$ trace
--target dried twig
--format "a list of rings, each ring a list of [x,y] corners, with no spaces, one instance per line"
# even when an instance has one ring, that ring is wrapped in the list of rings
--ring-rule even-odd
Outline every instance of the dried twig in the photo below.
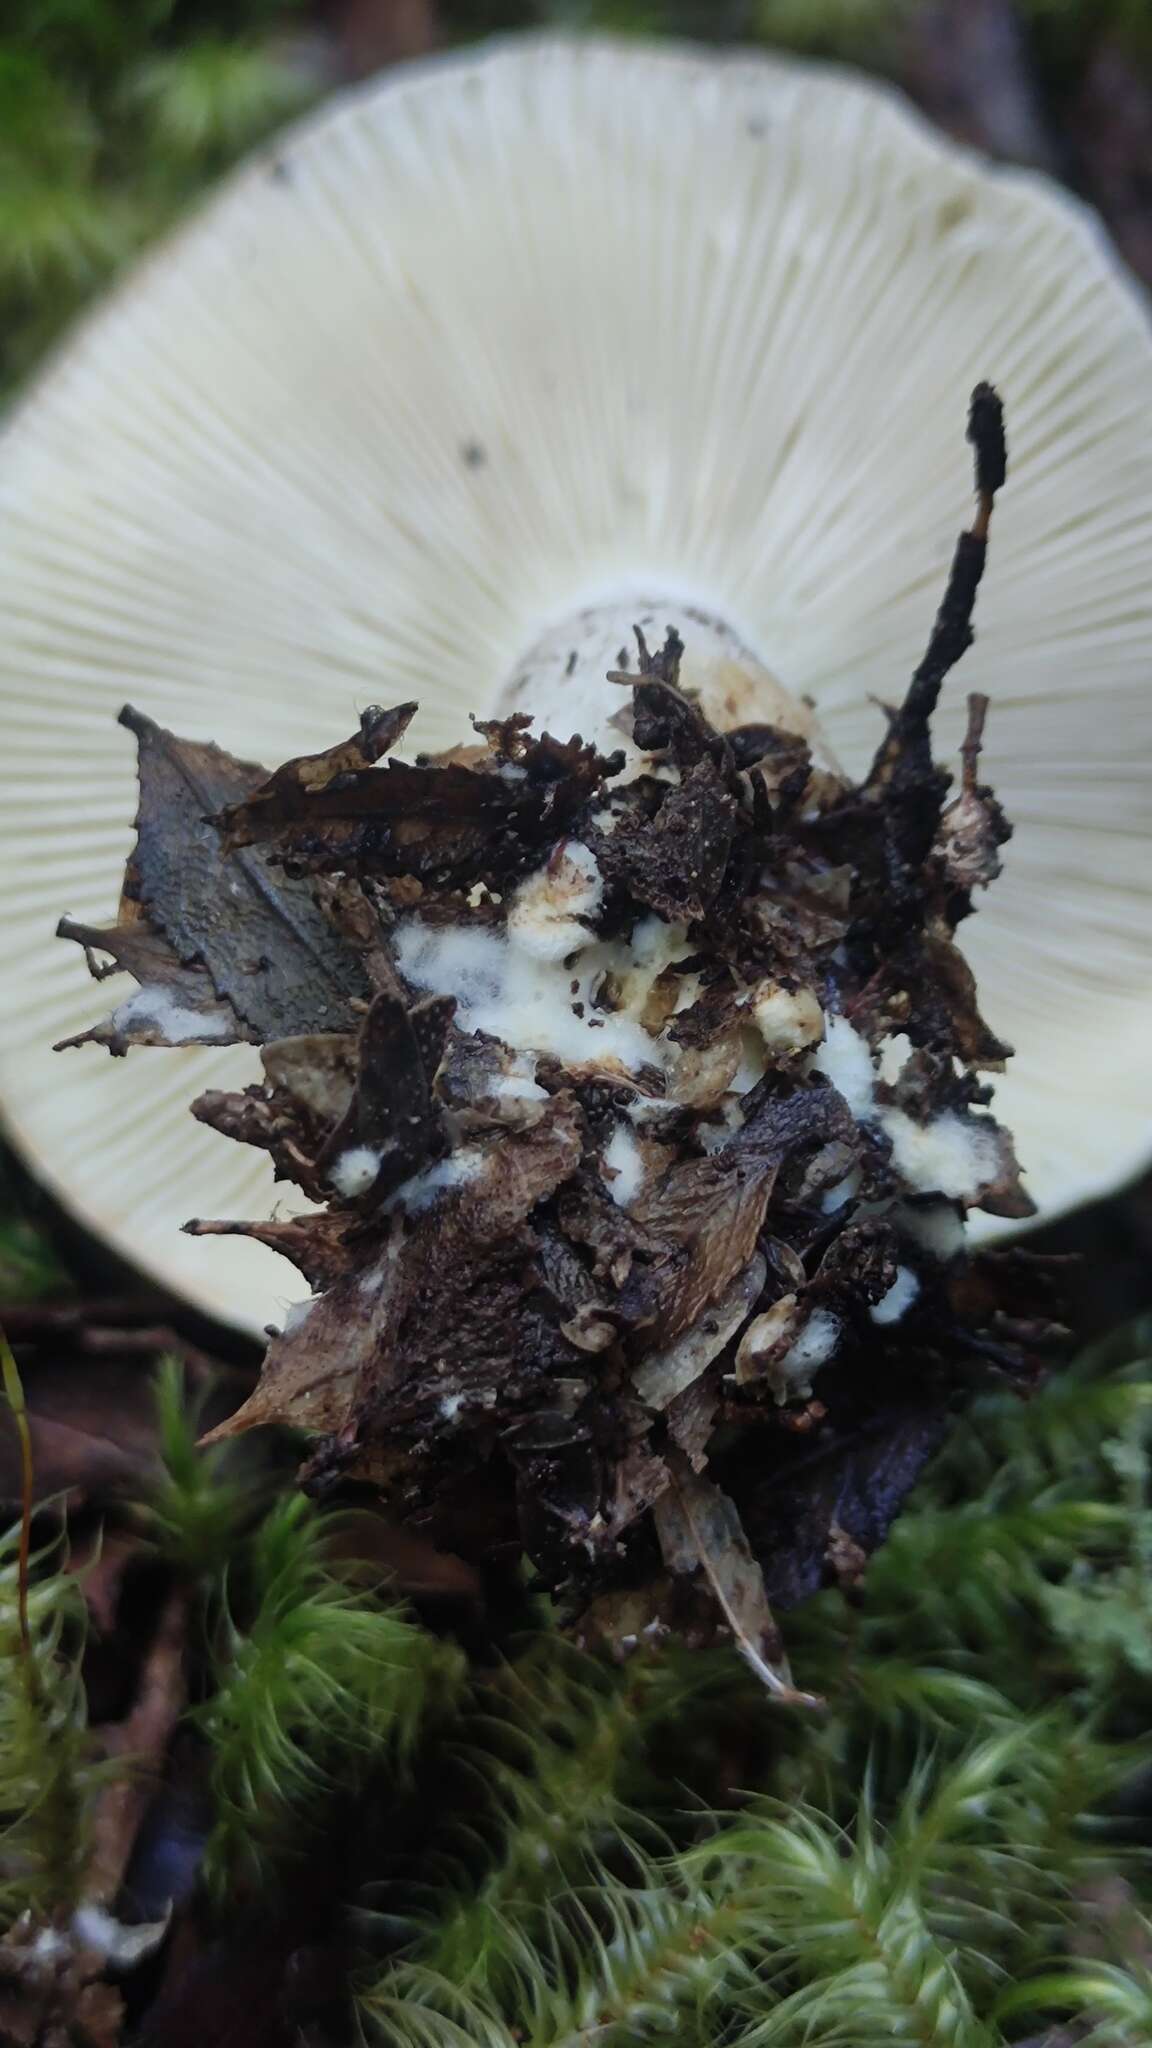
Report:
[[[143,1818],[154,1794],[171,1738],[187,1698],[184,1663],[188,1618],[188,1595],[183,1587],[175,1587],[167,1598],[142,1670],[137,1701],[127,1719],[104,1732],[107,1754],[130,1763],[131,1769],[106,1787],[97,1805],[93,1826],[93,1846],[84,1893],[89,1902],[110,1906],[120,1888]]]

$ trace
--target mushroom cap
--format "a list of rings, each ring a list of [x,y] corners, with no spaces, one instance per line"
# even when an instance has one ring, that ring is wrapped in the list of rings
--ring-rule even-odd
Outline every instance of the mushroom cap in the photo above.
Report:
[[[171,728],[269,763],[330,744],[368,700],[421,699],[413,745],[449,745],[500,698],[524,653],[565,618],[625,587],[672,594],[727,622],[794,694],[810,694],[835,755],[860,769],[923,647],[967,500],[958,426],[971,385],[990,377],[1006,398],[1012,459],[978,611],[978,642],[945,693],[938,748],[957,745],[968,690],[992,695],[985,769],[1017,825],[1001,878],[965,935],[989,1022],[1019,1055],[996,1093],[1044,1216],[1068,1209],[1140,1168],[1150,1137],[1148,767],[1152,752],[1152,343],[1141,303],[1087,213],[1033,176],[989,168],[932,133],[891,93],[836,71],[762,57],[545,37],[499,44],[402,71],[336,101],[247,165],[85,325],[10,420],[0,447],[0,708],[6,778],[0,871],[8,949],[0,1018],[0,1099],[10,1130],[43,1179],[95,1230],[176,1292],[251,1328],[280,1318],[294,1278],[273,1253],[237,1239],[189,1240],[177,1228],[187,1216],[266,1214],[277,1195],[264,1161],[191,1120],[192,1096],[257,1077],[253,1050],[137,1052],[127,1061],[49,1050],[109,1007],[53,930],[60,913],[103,923],[115,905],[135,807],[133,746],[114,716],[126,697]]]

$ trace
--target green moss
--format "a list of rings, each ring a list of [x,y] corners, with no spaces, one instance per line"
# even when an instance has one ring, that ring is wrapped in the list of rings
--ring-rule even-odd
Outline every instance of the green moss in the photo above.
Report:
[[[1080,1955],[1086,1900],[1123,1886],[1129,1935],[1152,1906],[1140,1772],[1147,1772],[1152,1673],[1145,1628],[1152,1428],[1147,1329],[1059,1377],[1031,1403],[993,1397],[976,1403],[856,1594],[824,1593],[788,1621],[796,1668],[827,1695],[822,1714],[780,1710],[734,1657],[664,1648],[611,1668],[583,1657],[546,1628],[466,1685],[461,1657],[333,1563],[334,1521],[297,1496],[258,1512],[217,1460],[197,1451],[172,1368],[160,1383],[165,1474],[149,1514],[172,1565],[208,1593],[209,1691],[191,1717],[206,1747],[214,1814],[204,1875],[221,1910],[241,1891],[269,1899],[367,1792],[371,1811],[413,1816],[378,1855],[361,1844],[345,1910],[363,1950],[360,2025],[383,2048],[556,2048],[669,2039],[680,2048],[810,2048],[901,2041],[988,2048],[1022,2037],[1037,2014],[1057,2010],[1124,2048],[1146,2038],[1148,1972],[1119,1939]],[[64,1917],[78,1897],[95,1778],[86,1748],[78,1589],[51,1554],[31,1574],[29,1684],[11,1684],[0,1706],[0,1871],[5,1909]],[[0,1655],[22,1669],[15,1531],[0,1550]]]
[[[77,1903],[88,1842],[88,1824],[99,1775],[88,1752],[80,1663],[83,1641],[83,1600],[76,1579],[65,1572],[59,1543],[34,1559],[28,1606],[29,1641],[22,1640],[19,1610],[18,1530],[10,1530],[0,1540],[0,1750],[0,1921],[7,1925],[25,1911],[47,1921],[65,1919]]]
[[[210,178],[305,102],[314,88],[270,33],[291,24],[292,6],[245,0],[236,8],[215,8],[206,0],[179,7],[161,0],[14,0],[0,28],[0,395],[14,388],[89,297],[181,211]]]
[[[196,1717],[210,1748],[215,1824],[207,1847],[206,1876],[219,1895],[240,1878],[269,1883],[280,1861],[301,1846],[323,1811],[324,1796],[339,1784],[346,1794],[358,1777],[401,1765],[410,1754],[433,1697],[452,1687],[459,1670],[457,1659],[409,1621],[394,1605],[339,1578],[325,1558],[326,1522],[306,1500],[294,1496],[274,1505],[252,1538],[231,1581],[215,1653],[215,1691]]]
[[[789,1620],[796,1667],[827,1692],[823,1716],[782,1715],[731,1661],[666,1651],[612,1673],[537,1643],[511,1680],[523,1749],[483,1775],[501,1819],[485,1864],[463,1883],[458,1864],[434,1889],[403,1954],[369,1979],[361,1999],[365,2030],[385,2048],[410,2040],[432,2048],[672,2039],[682,2048],[914,2041],[989,2048],[1026,2030],[1023,2009],[1129,2014],[1115,2038],[1136,2041],[1148,1986],[1139,1966],[1052,1974],[1051,1958],[1077,1948],[1086,1897],[1124,1875],[1137,1916],[1149,1903],[1145,1859],[1133,1856],[1128,1789],[1146,1760],[1150,1682],[1144,1634],[1122,1654],[1142,1586],[1149,1459],[1148,1332],[1138,1332],[1119,1368],[1112,1357],[1090,1359],[1027,1405],[1009,1398],[979,1401],[871,1571],[862,1595],[825,1594]],[[719,1727],[733,1737],[759,1723],[752,1780],[733,1812],[702,1805],[701,1761]],[[984,1467],[998,1475],[990,1495],[965,1499],[964,1475],[979,1488]],[[1079,1627],[1070,1600],[1090,1602],[1094,1626]]]
[[[154,1393],[161,1475],[144,1509],[145,1522],[161,1555],[190,1584],[209,1591],[219,1590],[244,1522],[250,1521],[263,1503],[248,1480],[232,1469],[236,1463],[225,1447],[200,1452],[196,1444],[201,1403],[188,1401],[182,1368],[176,1359],[165,1359],[158,1369]]]

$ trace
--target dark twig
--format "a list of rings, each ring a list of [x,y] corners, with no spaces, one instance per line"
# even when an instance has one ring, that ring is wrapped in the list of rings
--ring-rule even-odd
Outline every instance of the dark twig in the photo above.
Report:
[[[918,724],[934,711],[944,679],[973,643],[972,615],[977,591],[985,568],[989,528],[995,497],[1005,478],[1007,461],[1001,401],[989,383],[976,386],[970,404],[967,437],[974,449],[977,512],[971,527],[958,537],[948,582],[924,655],[914,675],[900,718]]]
[[[968,700],[968,723],[965,738],[960,750],[962,762],[962,787],[965,794],[976,795],[978,791],[977,774],[979,758],[982,751],[984,730],[989,704],[987,695],[980,693],[970,693]]]
[[[914,673],[902,704],[889,715],[889,730],[875,757],[866,787],[871,796],[919,783],[925,787],[933,773],[928,728],[946,676],[973,643],[972,613],[986,561],[988,535],[995,497],[1006,477],[1007,457],[1001,400],[991,385],[983,381],[973,389],[966,435],[974,451],[977,510],[971,526],[959,535],[947,584],[924,654]],[[947,786],[946,778],[936,778],[937,809]]]
[[[105,1734],[107,1755],[129,1761],[131,1770],[116,1775],[100,1797],[93,1824],[93,1849],[85,1886],[87,1897],[110,1907],[119,1891],[143,1818],[156,1789],[174,1730],[186,1702],[185,1654],[188,1624],[188,1592],[178,1585],[169,1594],[144,1663],[137,1700],[127,1719]]]
[[[5,1326],[10,1342],[27,1343],[96,1328],[123,1330],[164,1321],[173,1304],[162,1295],[102,1296],[72,1301],[34,1302],[12,1306],[5,1311]]]

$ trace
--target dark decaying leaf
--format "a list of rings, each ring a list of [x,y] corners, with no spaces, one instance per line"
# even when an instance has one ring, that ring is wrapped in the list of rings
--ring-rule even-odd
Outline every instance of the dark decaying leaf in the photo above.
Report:
[[[356,1392],[356,1416],[378,1410],[385,1393],[406,1428],[417,1415],[426,1427],[425,1408],[432,1410],[431,1426],[455,1428],[463,1411],[451,1406],[454,1395],[498,1411],[521,1401],[525,1380],[535,1381],[546,1365],[580,1370],[585,1360],[522,1283],[532,1248],[522,1233],[528,1218],[574,1172],[582,1149],[579,1121],[572,1099],[556,1098],[538,1126],[478,1146],[475,1175],[459,1184],[443,1212],[430,1208],[418,1216],[402,1244],[393,1318],[382,1343],[369,1350]]]
[[[205,967],[197,964],[183,965],[167,941],[140,916],[114,927],[100,929],[64,917],[57,926],[57,935],[81,943],[93,978],[101,980],[118,971],[128,971],[140,985],[101,1023],[56,1045],[56,1051],[91,1043],[105,1045],[113,1054],[121,1055],[134,1045],[174,1046],[204,1042],[226,1045],[254,1037],[228,1000],[219,995]],[[103,965],[96,956],[108,955]]]
[[[378,1162],[369,1192],[373,1199],[381,1199],[418,1171],[447,1152],[449,1141],[439,1106],[433,1097],[433,1084],[442,1059],[456,1003],[450,998],[432,997],[409,1007],[402,997],[383,991],[377,995],[361,1029],[358,1047],[358,1070],[349,1106],[329,1135],[316,1163],[321,1174],[339,1172],[339,1159],[360,1147]]]
[[[258,802],[220,800],[218,821],[227,846],[244,846],[256,838],[273,839],[283,863],[322,872],[353,867],[363,873],[445,883],[478,873],[503,879],[524,867],[539,849],[561,837],[600,783],[608,762],[578,738],[562,744],[548,735],[516,743],[514,778],[500,774],[513,722],[486,728],[491,750],[476,760],[410,763],[391,759],[382,767],[346,768],[325,781],[319,755],[279,784],[274,776],[260,788]],[[374,734],[402,731],[411,709],[405,705],[397,712],[375,714]],[[343,761],[357,739],[334,751]]]
[[[294,759],[282,766],[249,792],[242,802],[226,805],[225,851],[231,852],[282,831],[305,816],[309,794],[324,790],[340,778],[377,762],[399,742],[418,707],[413,701],[385,711],[371,706],[362,715],[360,729],[351,738],[319,753]]]
[[[604,1508],[605,1534],[611,1542],[629,1529],[668,1492],[671,1480],[666,1460],[663,1455],[653,1451],[645,1439],[634,1442],[616,1462],[613,1475],[614,1489]]]
[[[663,1235],[675,1249],[661,1271],[634,1277],[622,1291],[622,1306],[647,1327],[652,1342],[665,1347],[695,1324],[706,1309],[723,1297],[735,1279],[749,1267],[763,1223],[774,1177],[774,1168],[757,1160],[722,1163],[703,1159],[672,1168],[637,1205],[637,1220]]]
[[[397,1229],[367,1269],[356,1265],[292,1317],[285,1330],[269,1342],[259,1383],[242,1407],[206,1437],[205,1442],[223,1441],[261,1423],[291,1421],[294,1426],[316,1434],[335,1433],[344,1426],[352,1392],[371,1355],[377,1324],[386,1322],[398,1284],[402,1240]],[[308,1223],[302,1218],[297,1228],[303,1237]]]
[[[667,1419],[670,1438],[687,1459],[694,1472],[702,1472],[708,1464],[709,1447],[714,1431],[721,1400],[720,1373],[710,1371],[695,1379],[670,1401],[667,1408]]]
[[[757,1253],[686,1331],[667,1345],[647,1353],[632,1374],[640,1398],[653,1410],[670,1412],[678,1401],[683,1401],[717,1357],[729,1346],[734,1336],[742,1329],[762,1293],[766,1276],[765,1260]]]
[[[722,887],[734,827],[736,806],[713,762],[703,758],[692,767],[681,786],[669,792],[652,821],[639,821],[630,832],[617,830],[596,839],[597,850],[605,873],[629,890],[634,899],[670,919],[696,920],[703,917]]]
[[[672,1482],[670,1491],[657,1502],[654,1512],[663,1555],[670,1570],[677,1573],[703,1572],[738,1650],[772,1693],[783,1700],[812,1706],[819,1702],[795,1689],[780,1633],[768,1603],[763,1574],[750,1549],[734,1503],[708,1479],[695,1472],[684,1457],[673,1453],[669,1460]]]
[[[296,1218],[253,1222],[191,1218],[183,1227],[188,1234],[198,1236],[228,1235],[246,1236],[278,1253],[296,1267],[313,1291],[321,1292],[358,1267],[358,1250],[349,1240],[349,1218],[346,1213],[325,1211]]]
[[[207,1090],[190,1104],[194,1118],[225,1136],[270,1153],[276,1178],[296,1183],[311,1201],[322,1202],[328,1194],[327,1184],[315,1163],[327,1132],[285,1092],[255,1083],[242,1091]]]
[[[1012,1048],[994,1036],[980,1015],[974,974],[959,949],[948,937],[933,932],[925,936],[923,959],[929,973],[913,983],[914,997],[907,1027],[917,1043],[942,1046],[973,1068],[1000,1069],[1011,1055]]]
[[[836,1422],[836,1401],[828,1399],[827,1414],[816,1429],[781,1438],[770,1477],[755,1470],[759,1453],[754,1443],[735,1452],[723,1464],[724,1482],[738,1492],[749,1539],[763,1566],[768,1597],[783,1611],[800,1603],[828,1580],[828,1550],[839,1528],[867,1555],[879,1545],[948,1429],[949,1409],[930,1393],[908,1390],[903,1397],[877,1409],[856,1410],[850,1399],[845,1401],[843,1421]]]
[[[155,1404],[150,1397],[150,1375],[157,1355],[166,1352],[181,1358],[189,1388],[203,1394],[214,1416],[226,1411],[243,1382],[186,1344],[166,1322],[164,1298],[105,1298],[6,1310],[3,1325],[18,1354],[31,1426],[36,1500],[45,1504],[66,1496],[71,1504],[105,1509],[116,1499],[140,1499],[160,1473],[160,1448]],[[0,1505],[18,1512],[21,1487],[19,1448],[14,1430],[0,1426]]]
[[[357,1042],[350,1033],[315,1033],[271,1042],[262,1047],[261,1060],[268,1086],[292,1099],[321,1126],[335,1126],[347,1115],[357,1086]]]
[[[142,1488],[154,1478],[159,1468],[157,1433],[150,1405],[141,1398],[141,1368],[137,1362],[89,1359],[79,1368],[65,1334],[57,1340],[58,1362],[38,1356],[24,1366],[33,1445],[37,1498],[43,1501],[72,1492],[101,1501]],[[8,1510],[19,1506],[20,1466],[15,1435],[6,1427],[0,1435],[0,1501]]]
[[[181,740],[130,707],[121,716],[138,741],[140,789],[136,844],[126,874],[125,896],[166,940],[181,965],[201,965],[252,1035],[261,1040],[346,1028],[355,1016],[354,1004],[371,993],[360,963],[319,908],[309,882],[284,877],[261,850],[247,849],[226,857],[213,814],[240,800],[264,778],[262,769],[236,760],[212,744]]]

